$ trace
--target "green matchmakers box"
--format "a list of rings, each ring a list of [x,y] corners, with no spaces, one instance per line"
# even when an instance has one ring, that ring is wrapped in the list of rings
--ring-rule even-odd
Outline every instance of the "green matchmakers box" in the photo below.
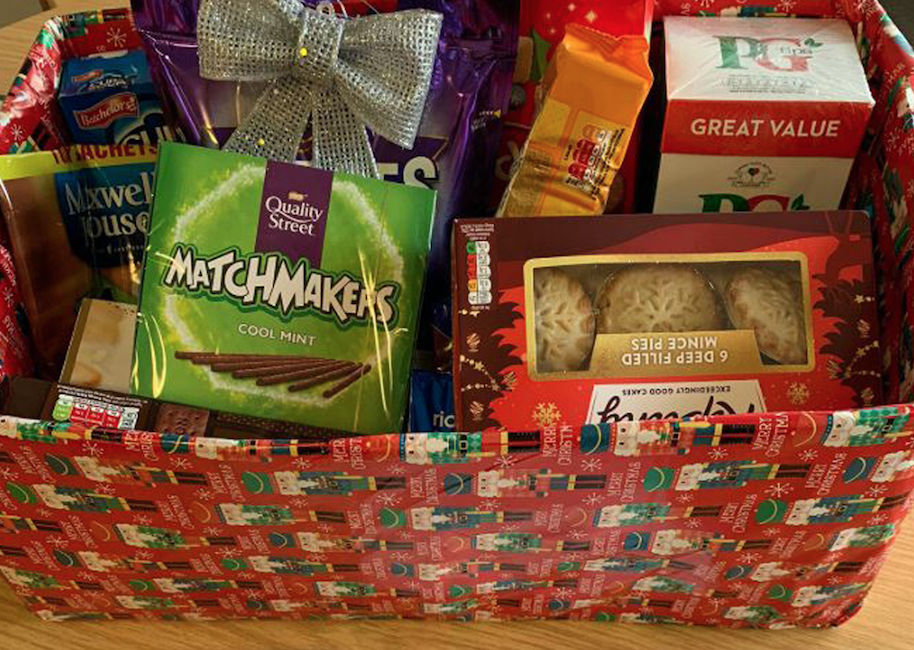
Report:
[[[131,385],[134,394],[155,399],[366,434],[401,430],[436,197],[433,191],[197,147],[168,143],[161,145],[139,309]]]

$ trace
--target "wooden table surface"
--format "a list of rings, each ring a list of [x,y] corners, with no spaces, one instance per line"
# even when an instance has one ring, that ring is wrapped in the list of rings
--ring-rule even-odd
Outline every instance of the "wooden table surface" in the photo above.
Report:
[[[841,650],[872,647],[876,650],[905,650],[914,647],[914,592],[914,526],[900,535],[860,615],[844,626],[835,630],[767,632],[569,622],[463,624],[451,623],[389,622],[286,623],[282,622],[168,623],[44,623],[29,615],[2,579],[0,583],[0,650],[153,650],[230,648],[234,650],[267,650],[411,648],[420,646],[453,650],[484,648],[612,648],[616,650],[637,650],[653,648],[707,647],[743,650]],[[56,0],[57,9],[0,29],[0,87],[7,89],[42,21],[53,13],[123,6],[128,0]]]

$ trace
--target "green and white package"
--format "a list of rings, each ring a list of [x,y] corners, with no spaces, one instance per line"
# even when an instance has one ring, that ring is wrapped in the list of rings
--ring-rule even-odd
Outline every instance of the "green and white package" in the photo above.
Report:
[[[399,432],[406,404],[409,371],[414,344],[435,203],[434,191],[168,142],[161,147],[141,294],[131,383],[134,394],[185,404],[360,433]]]

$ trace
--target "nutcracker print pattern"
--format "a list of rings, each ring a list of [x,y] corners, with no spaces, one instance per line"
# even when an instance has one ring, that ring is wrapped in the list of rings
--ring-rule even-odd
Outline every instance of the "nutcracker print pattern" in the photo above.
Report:
[[[47,620],[124,619],[206,620],[223,618],[508,620],[542,618],[772,628],[834,626],[858,611],[912,498],[914,487],[914,423],[906,406],[854,412],[740,416],[687,422],[644,421],[570,428],[550,425],[538,431],[385,435],[304,443],[292,441],[236,441],[100,429],[9,418],[0,419],[0,571],[33,612]]]

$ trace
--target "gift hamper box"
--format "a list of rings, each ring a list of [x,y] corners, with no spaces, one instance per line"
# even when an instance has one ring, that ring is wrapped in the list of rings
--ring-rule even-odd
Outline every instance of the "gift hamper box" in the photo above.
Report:
[[[661,0],[657,15],[835,17],[850,24],[875,103],[840,212],[778,215],[774,223],[726,217],[702,220],[704,250],[727,259],[685,259],[669,231],[667,249],[632,217],[620,217],[652,274],[662,271],[691,289],[678,299],[691,307],[696,344],[674,375],[694,379],[694,368],[729,350],[764,377],[746,394],[742,415],[698,405],[682,417],[641,420],[580,415],[566,422],[567,404],[589,404],[591,374],[622,363],[640,383],[644,364],[666,365],[662,339],[611,325],[627,317],[611,310],[621,271],[605,238],[614,217],[562,255],[599,254],[603,259],[555,261],[547,247],[574,244],[556,232],[500,267],[522,238],[493,239],[496,228],[524,229],[524,220],[473,222],[473,237],[458,234],[456,362],[469,374],[454,385],[463,431],[269,437],[246,423],[250,436],[231,436],[205,422],[234,407],[232,388],[221,388],[220,403],[161,419],[206,388],[193,382],[211,372],[246,373],[246,391],[267,363],[298,363],[295,382],[333,374],[315,398],[358,414],[356,395],[390,379],[359,359],[260,359],[176,346],[174,340],[223,336],[246,310],[242,288],[231,298],[196,295],[225,284],[204,265],[269,260],[257,235],[234,213],[231,228],[206,227],[216,250],[183,224],[164,234],[152,234],[157,291],[140,299],[140,323],[150,312],[168,326],[148,329],[133,386],[143,397],[14,381],[5,386],[6,414],[0,418],[0,571],[31,611],[44,620],[411,619],[482,621],[541,618],[778,629],[839,626],[859,611],[910,506],[914,479],[914,331],[909,286],[912,239],[907,208],[914,204],[913,51],[877,3],[822,0],[685,3]],[[66,60],[103,50],[136,49],[140,41],[125,11],[55,18],[44,27],[0,112],[0,151],[0,175],[4,188],[24,177],[40,175],[49,188],[89,159],[95,172],[128,157],[137,165],[152,162],[148,143],[73,147],[54,96]],[[90,226],[53,225],[63,261],[82,274],[50,305],[65,303],[38,332],[40,305],[17,292],[52,294],[59,279],[47,279],[22,233],[30,214],[5,207],[3,250],[3,372],[29,375],[27,321],[35,351],[47,369],[66,351],[53,325],[70,330],[76,321],[76,299],[99,281],[115,299],[136,295],[131,238],[95,245]],[[232,155],[178,153],[183,145],[166,145],[167,157],[215,155],[222,163],[187,162],[186,183],[170,183],[162,203],[203,220],[223,204],[186,199],[220,164],[238,163],[221,176],[243,175],[259,193],[226,186],[218,198],[241,214],[313,216],[321,204],[286,186],[277,190],[281,208],[260,206],[262,186],[293,175]],[[531,323],[521,326],[525,301],[548,293],[575,307],[588,300],[601,305],[601,318],[581,316],[592,336],[580,346],[553,343]],[[756,281],[787,295],[782,336],[740,335],[741,302],[738,275],[751,276]],[[355,192],[374,198],[397,192],[311,171],[309,183],[323,184],[333,219],[344,219]],[[410,323],[408,313],[362,305],[357,288],[320,327],[351,333],[347,311],[379,316],[381,324]],[[349,241],[328,233],[337,246],[312,249],[312,264],[355,286],[356,274],[340,262]],[[158,2],[156,15],[192,34],[188,3]],[[400,282],[419,282],[387,246],[373,263]],[[159,400],[165,363],[198,367]],[[310,299],[288,287],[277,296],[287,310]],[[556,373],[573,372],[571,387],[551,400],[548,385],[567,381]],[[390,404],[381,400],[378,413],[369,426],[387,426]],[[508,396],[499,412],[477,396],[489,393]],[[506,277],[532,290],[499,294]],[[534,401],[510,400],[539,380]],[[576,21],[597,22],[602,5],[596,4]],[[317,227],[311,217],[292,228],[298,235]],[[628,283],[649,285],[635,264]],[[410,284],[409,309],[418,311],[417,287]],[[278,414],[248,398],[263,419]],[[854,379],[855,357],[870,373]],[[142,182],[124,196],[144,197]],[[749,230],[756,239],[732,249]],[[292,246],[287,235],[268,245]],[[188,45],[186,32],[168,43]],[[701,375],[706,384],[731,380]]]

